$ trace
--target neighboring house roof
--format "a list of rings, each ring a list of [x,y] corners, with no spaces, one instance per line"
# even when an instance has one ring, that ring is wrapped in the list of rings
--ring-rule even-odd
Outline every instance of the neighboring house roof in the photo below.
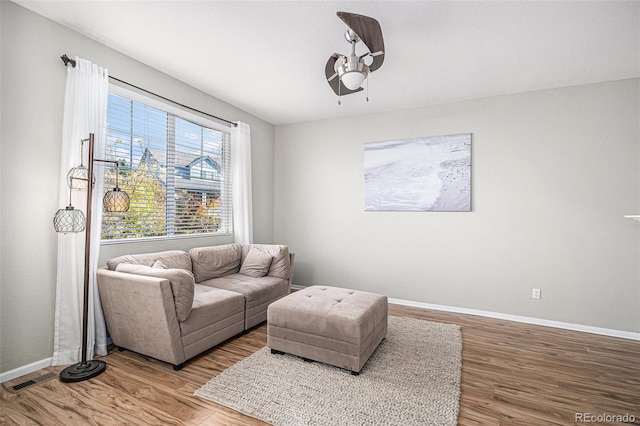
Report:
[[[220,166],[214,159],[209,156],[201,156],[197,154],[191,154],[180,152],[175,152],[175,162],[176,166],[189,167],[194,163],[202,159],[209,159],[215,167],[220,168]],[[160,166],[165,167],[166,165],[166,150],[151,148],[146,148],[144,153],[140,162],[149,162],[153,158]],[[151,158],[148,158],[150,154]]]
[[[182,189],[211,192],[212,191],[219,192],[220,186],[220,182],[202,179],[191,179],[190,173],[176,173],[176,187]],[[202,156],[194,154],[175,152],[175,163],[177,169],[184,169],[190,171],[190,167],[203,161],[210,162],[213,168],[220,170],[220,165],[213,159],[209,156]],[[151,148],[146,147],[139,164],[157,164],[162,168],[166,168],[166,150]],[[166,178],[164,174],[160,174],[158,177],[164,184]]]

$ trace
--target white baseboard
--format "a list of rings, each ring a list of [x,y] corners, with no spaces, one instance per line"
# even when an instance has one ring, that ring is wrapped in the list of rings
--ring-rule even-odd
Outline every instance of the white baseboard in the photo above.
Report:
[[[615,337],[633,340],[640,340],[640,333],[583,325],[535,318],[472,309],[455,307],[417,302],[400,299],[389,298],[389,303],[398,304],[400,305],[435,310],[466,314],[518,322],[557,328]]]
[[[52,357],[47,358],[3,373],[0,373],[0,384],[5,382],[25,375],[44,368],[50,367],[52,364]]]
[[[41,369],[46,368],[52,366],[53,356],[45,359],[23,366],[17,368],[0,374],[0,384],[10,380],[14,379]],[[107,346],[111,345],[112,341],[110,337],[107,337]]]
[[[640,333],[618,330],[597,327],[563,322],[500,313],[464,308],[418,302],[408,300],[389,298],[389,303],[412,307],[472,315],[525,323],[544,326],[582,332],[602,335],[640,341]],[[306,287],[292,284],[293,289],[300,290]]]

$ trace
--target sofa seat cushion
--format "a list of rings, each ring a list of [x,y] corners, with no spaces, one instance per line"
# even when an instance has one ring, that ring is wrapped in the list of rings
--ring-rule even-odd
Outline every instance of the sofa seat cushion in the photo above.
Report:
[[[243,295],[246,301],[246,305],[247,309],[260,304],[277,299],[287,294],[289,289],[287,280],[275,277],[268,276],[257,278],[237,273],[214,279],[205,281],[199,284],[232,291]]]
[[[167,269],[137,264],[121,263],[116,267],[116,272],[120,272],[166,279],[170,281],[174,302],[176,312],[176,316],[179,321],[184,321],[191,313],[194,300],[195,282],[192,272],[184,269],[174,269],[176,268]]]
[[[236,243],[224,245],[194,248],[189,250],[189,255],[192,263],[194,276],[197,283],[239,272],[242,252],[242,245]]]
[[[107,268],[114,271],[120,263],[127,263],[137,265],[142,265],[151,266],[158,260],[168,268],[177,269],[184,269],[190,271],[192,270],[191,258],[187,252],[179,250],[172,250],[168,251],[142,254],[126,255],[107,260]]]
[[[189,317],[184,321],[180,322],[180,328],[183,339],[185,345],[191,344],[199,339],[206,337],[211,331],[209,328],[217,324],[217,328],[225,328],[225,322],[230,325],[239,322],[243,322],[245,300],[241,294],[234,292],[202,285],[196,283],[193,306]]]

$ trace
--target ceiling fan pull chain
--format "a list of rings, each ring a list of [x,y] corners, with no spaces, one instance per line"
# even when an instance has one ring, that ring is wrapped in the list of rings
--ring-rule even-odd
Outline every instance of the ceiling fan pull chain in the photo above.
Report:
[[[365,80],[367,81],[366,86],[366,102],[369,102],[369,82],[370,76]]]

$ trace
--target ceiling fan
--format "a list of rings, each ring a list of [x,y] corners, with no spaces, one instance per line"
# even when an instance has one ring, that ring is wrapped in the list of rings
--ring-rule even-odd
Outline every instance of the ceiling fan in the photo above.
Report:
[[[358,14],[338,11],[337,15],[349,28],[345,34],[345,38],[351,45],[351,52],[350,56],[335,53],[329,57],[325,67],[325,73],[327,81],[333,90],[338,96],[342,96],[358,92],[363,90],[362,85],[369,73],[380,68],[384,60],[384,42],[380,25],[376,19]],[[356,56],[355,47],[360,40],[368,50],[364,55]]]

